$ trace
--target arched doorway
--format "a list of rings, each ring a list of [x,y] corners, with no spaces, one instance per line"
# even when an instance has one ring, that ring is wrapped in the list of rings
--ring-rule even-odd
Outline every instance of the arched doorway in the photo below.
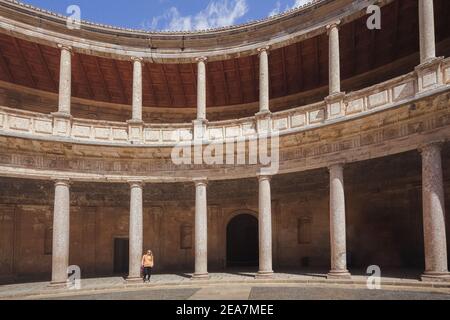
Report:
[[[258,220],[253,216],[249,214],[242,214],[233,218],[229,223],[227,227],[227,267],[254,267],[258,266],[259,260],[258,229]]]

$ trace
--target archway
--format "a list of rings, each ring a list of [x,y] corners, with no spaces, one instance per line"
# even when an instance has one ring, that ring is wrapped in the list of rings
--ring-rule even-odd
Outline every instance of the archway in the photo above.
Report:
[[[249,214],[240,214],[232,219],[227,226],[227,267],[253,267],[258,266],[259,260],[258,228],[258,220],[253,216]]]

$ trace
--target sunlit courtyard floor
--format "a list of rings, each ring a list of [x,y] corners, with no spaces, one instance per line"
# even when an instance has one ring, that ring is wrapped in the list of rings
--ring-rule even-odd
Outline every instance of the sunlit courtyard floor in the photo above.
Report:
[[[191,280],[191,274],[157,274],[152,277],[151,283],[128,283],[121,277],[82,279],[78,289],[71,289],[67,287],[57,288],[50,287],[48,282],[23,283],[0,286],[0,299],[67,299],[100,300],[183,300],[191,299],[208,300],[278,300],[355,299],[362,300],[373,299],[416,300],[441,299],[450,300],[450,282],[435,283],[421,282],[416,271],[405,272],[393,270],[382,275],[381,284],[381,290],[369,290],[367,286],[368,276],[362,272],[353,271],[352,279],[346,280],[326,280],[326,273],[322,271],[288,272],[281,272],[275,273],[272,279],[255,279],[255,272],[230,271],[221,273],[211,273],[209,280]]]

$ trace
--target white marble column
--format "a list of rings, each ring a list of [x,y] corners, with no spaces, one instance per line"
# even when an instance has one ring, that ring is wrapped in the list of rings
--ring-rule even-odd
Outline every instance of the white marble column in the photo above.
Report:
[[[331,270],[327,278],[350,278],[351,276],[347,269],[346,231],[346,218],[344,182],[344,176],[343,174],[344,168],[343,164],[334,164],[329,167],[330,177],[330,229],[331,251]]]
[[[270,87],[269,86],[269,46],[258,49],[259,55],[260,66],[259,71],[259,90],[260,98],[259,96],[260,104],[259,114],[266,114],[270,112],[269,101],[270,101],[269,92]]]
[[[142,87],[143,89],[142,80],[142,70],[143,58],[134,57],[132,58],[133,64],[133,87],[132,110],[132,122],[142,122],[142,100],[143,96]]]
[[[330,96],[341,93],[340,64],[340,58],[339,35],[339,30],[340,20],[327,26],[327,28],[329,39],[329,94]]]
[[[51,285],[55,286],[64,285],[66,284],[68,277],[69,255],[70,212],[70,183],[68,179],[58,179],[55,183],[54,213],[53,222],[53,239],[52,262],[52,276]]]
[[[206,66],[207,58],[205,57],[196,58],[198,71],[197,90],[197,121],[206,121]]]
[[[424,230],[425,254],[426,270],[424,275],[422,276],[423,280],[449,280],[447,253],[445,210],[445,204],[441,152],[441,144],[437,143],[432,143],[421,148],[422,160],[423,188],[423,208]]]
[[[269,278],[273,276],[272,255],[272,230],[271,189],[271,176],[261,174],[258,176],[259,184],[259,271],[256,278]]]
[[[194,141],[203,141],[206,137],[207,127],[206,102],[206,66],[207,58],[205,57],[196,58],[198,71],[197,76],[197,118],[193,122],[193,137]]]
[[[195,272],[193,278],[196,279],[208,279],[208,255],[207,251],[208,247],[207,240],[207,222],[208,218],[207,213],[207,178],[199,178],[194,180],[196,192],[195,209]]]
[[[435,37],[434,7],[433,0],[419,0],[419,18],[420,40],[420,49],[421,63],[425,63],[430,61],[436,58]]]
[[[71,90],[72,66],[71,60],[72,50],[70,46],[57,45],[60,49],[61,53],[60,60],[60,70],[59,93],[59,99],[58,114],[62,116],[67,116],[68,118],[71,114]]]
[[[141,261],[143,253],[143,185],[144,185],[142,181],[129,181],[130,189],[130,212],[129,235],[129,270],[128,281],[133,281],[140,280]]]

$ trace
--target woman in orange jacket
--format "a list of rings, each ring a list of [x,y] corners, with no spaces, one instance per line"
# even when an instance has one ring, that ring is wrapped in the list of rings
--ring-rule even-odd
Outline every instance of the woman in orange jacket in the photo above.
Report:
[[[144,276],[143,281],[146,282],[150,282],[151,275],[152,269],[154,265],[154,258],[153,254],[151,250],[148,250],[146,254],[142,256],[142,265],[144,272],[143,271]]]

